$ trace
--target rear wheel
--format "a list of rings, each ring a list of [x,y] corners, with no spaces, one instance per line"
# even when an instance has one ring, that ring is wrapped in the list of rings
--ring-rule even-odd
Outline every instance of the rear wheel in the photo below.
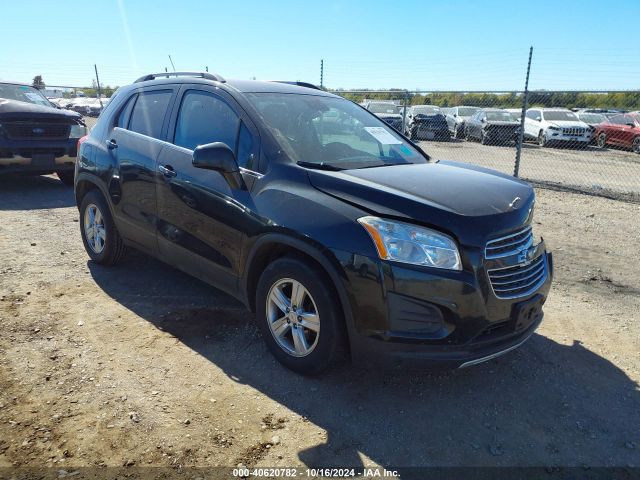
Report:
[[[633,140],[632,147],[632,151],[637,154],[640,154],[640,137],[635,137]]]
[[[74,184],[74,171],[72,170],[67,170],[63,171],[60,171],[56,172],[57,175],[62,183],[67,186],[73,186]]]
[[[81,203],[80,210],[80,226],[82,238],[85,248],[92,261],[102,265],[114,265],[120,262],[125,256],[126,248],[113,221],[108,205],[99,191],[93,190],[86,194]]]
[[[337,305],[335,290],[326,276],[314,266],[292,257],[285,257],[275,261],[267,267],[260,277],[256,293],[256,311],[258,326],[269,349],[279,362],[291,370],[304,375],[318,374],[342,358],[343,346],[345,341],[343,316]]]
[[[606,134],[603,132],[599,134],[597,138],[597,143],[598,147],[603,148],[607,147],[606,146],[606,140],[607,142]]]

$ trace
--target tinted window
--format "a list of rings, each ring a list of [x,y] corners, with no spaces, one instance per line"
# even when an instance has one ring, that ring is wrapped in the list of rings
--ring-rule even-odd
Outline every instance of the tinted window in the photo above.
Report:
[[[163,123],[166,111],[172,95],[172,90],[162,90],[160,91],[152,91],[139,94],[134,106],[129,125],[129,130],[145,135],[156,138],[160,138]]]
[[[622,124],[626,123],[624,121],[625,116],[623,115],[619,115],[612,117],[609,121],[609,123],[616,124]]]
[[[136,99],[137,95],[132,95],[121,110],[116,120],[116,126],[122,128],[127,128],[127,125],[130,114]]]
[[[526,117],[531,119],[535,119],[538,115],[539,117],[539,111],[535,110],[530,110],[526,112]]]
[[[177,120],[174,143],[179,146],[193,150],[199,145],[215,142],[222,142],[228,145],[231,149],[235,150],[239,124],[239,119],[232,109],[223,101],[216,96],[207,92],[191,90],[184,95]]]

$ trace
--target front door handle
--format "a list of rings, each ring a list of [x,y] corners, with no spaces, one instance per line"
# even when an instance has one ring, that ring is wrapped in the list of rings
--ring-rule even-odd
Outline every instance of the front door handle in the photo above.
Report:
[[[178,174],[177,173],[173,168],[171,165],[159,165],[158,170],[166,177],[174,177]]]

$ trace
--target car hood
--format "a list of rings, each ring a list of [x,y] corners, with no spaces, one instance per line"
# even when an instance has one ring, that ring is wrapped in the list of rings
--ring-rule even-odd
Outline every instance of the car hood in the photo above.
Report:
[[[381,113],[374,114],[380,118],[402,118],[402,115],[398,114],[382,113]]]
[[[309,170],[309,178],[312,185],[322,192],[361,208],[370,214],[400,219],[404,221],[422,224],[453,234],[462,244],[480,246],[485,244],[488,237],[517,228],[529,222],[534,200],[534,192],[530,185],[512,177],[485,168],[454,162],[442,161],[423,164],[400,165],[375,168],[347,170],[336,172]]]
[[[4,99],[0,99],[0,121],[41,120],[72,124],[76,124],[81,122],[82,116],[75,112],[57,109],[53,107],[48,107],[20,101]]]
[[[568,128],[587,128],[587,124],[583,122],[579,121],[565,120],[563,121],[549,121],[549,124],[554,126]]]

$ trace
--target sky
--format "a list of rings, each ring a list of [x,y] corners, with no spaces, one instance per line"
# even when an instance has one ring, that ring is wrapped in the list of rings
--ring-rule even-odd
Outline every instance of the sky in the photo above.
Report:
[[[601,90],[640,89],[640,35],[637,23],[640,13],[640,0],[593,1],[425,0],[362,1],[246,0],[239,1],[189,0],[82,0],[1,0],[0,12],[4,41],[0,53],[0,79],[30,82],[35,75],[42,75],[47,85],[90,86],[96,63],[102,84],[114,86],[130,83],[142,74],[173,69],[167,55],[171,56],[177,70],[209,70],[229,78],[271,80],[300,80],[320,84],[320,60],[324,60],[324,86],[331,88],[399,88],[413,90],[486,90],[503,91],[523,89],[529,48],[534,47],[530,83],[530,89]]]

